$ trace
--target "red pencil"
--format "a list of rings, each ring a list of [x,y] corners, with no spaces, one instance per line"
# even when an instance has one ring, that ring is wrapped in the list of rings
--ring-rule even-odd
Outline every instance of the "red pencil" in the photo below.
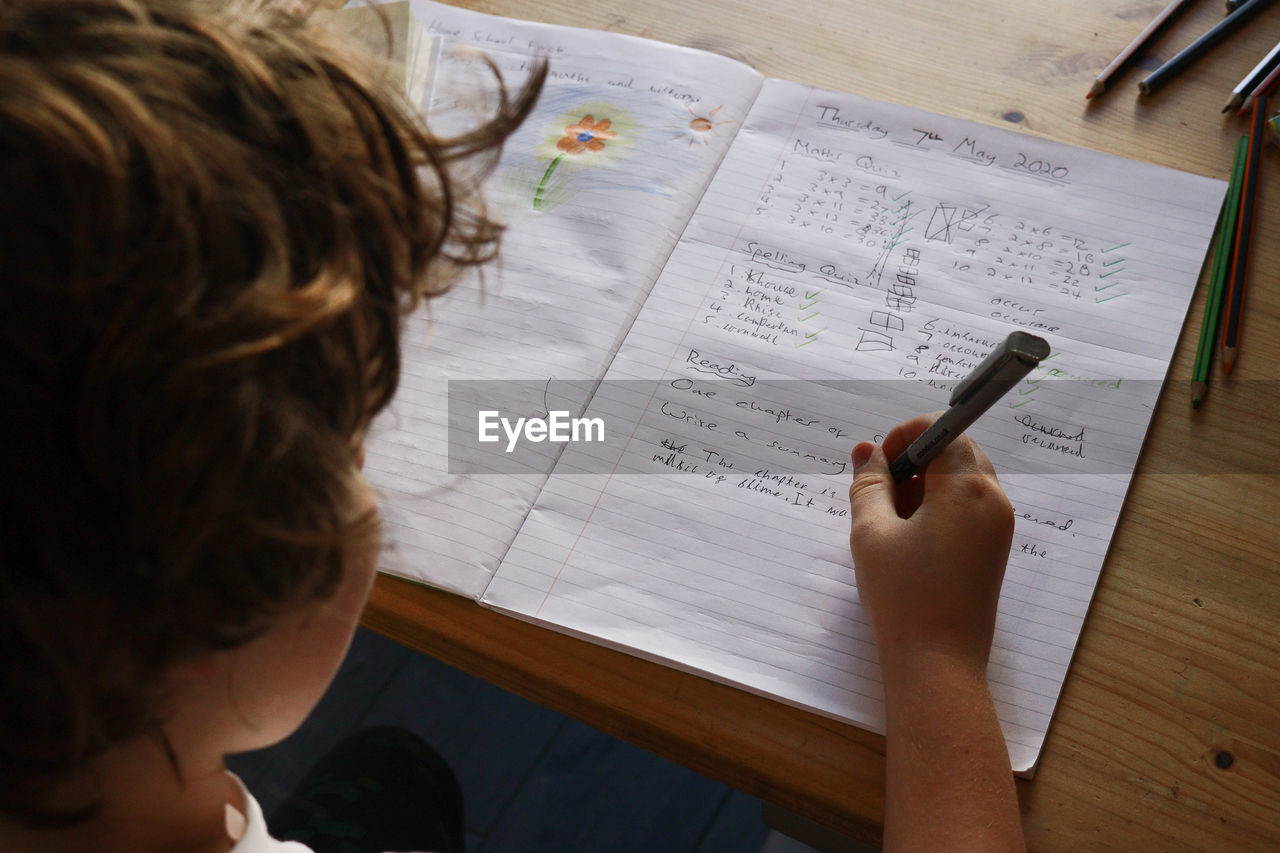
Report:
[[[1247,277],[1250,243],[1262,156],[1262,145],[1266,120],[1267,96],[1259,95],[1254,101],[1248,153],[1242,190],[1231,270],[1230,287],[1226,294],[1225,315],[1222,344],[1222,361],[1224,373],[1229,374],[1238,352],[1244,294]]]

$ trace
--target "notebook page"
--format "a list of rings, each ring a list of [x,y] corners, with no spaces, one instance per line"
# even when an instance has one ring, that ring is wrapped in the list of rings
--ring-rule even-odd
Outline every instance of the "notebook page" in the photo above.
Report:
[[[522,473],[483,474],[465,464],[450,464],[446,427],[448,383],[458,379],[494,381],[492,394],[507,407],[541,407],[548,382],[566,407],[580,411],[665,261],[760,85],[760,76],[743,65],[718,56],[628,37],[513,21],[415,0],[412,15],[440,45],[425,110],[435,133],[471,128],[488,109],[481,88],[492,78],[477,50],[494,61],[512,88],[524,81],[532,55],[548,56],[551,73],[534,113],[507,143],[500,166],[486,185],[490,206],[508,226],[499,263],[461,281],[409,323],[403,376],[392,408],[378,419],[368,445],[365,472],[380,494],[387,540],[382,569],[471,596],[478,596],[529,509],[551,464]],[[501,380],[536,379],[537,395],[508,395]]]
[[[1224,183],[968,122],[780,81],[768,82],[585,414],[601,419],[612,440],[570,443],[482,600],[495,608],[883,732],[882,685],[870,628],[859,604],[848,548],[849,450],[912,415],[945,408],[952,387],[1012,330],[1026,329],[1048,338],[1054,354],[969,430],[992,459],[1018,515],[988,674],[1014,768],[1029,773],[1042,744],[1211,235]]]

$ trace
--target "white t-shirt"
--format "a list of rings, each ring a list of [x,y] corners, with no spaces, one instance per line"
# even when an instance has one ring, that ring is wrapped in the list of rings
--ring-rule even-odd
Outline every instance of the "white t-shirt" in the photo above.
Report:
[[[228,773],[241,794],[244,807],[243,812],[235,803],[227,802],[227,827],[228,835],[234,843],[231,853],[313,853],[312,849],[296,841],[277,841],[268,834],[265,818],[258,802],[248,791],[238,777]]]
[[[312,849],[296,841],[278,841],[268,834],[265,818],[260,805],[235,774],[228,773],[235,789],[239,791],[244,810],[231,801],[227,805],[227,833],[234,843],[230,853],[314,853]]]

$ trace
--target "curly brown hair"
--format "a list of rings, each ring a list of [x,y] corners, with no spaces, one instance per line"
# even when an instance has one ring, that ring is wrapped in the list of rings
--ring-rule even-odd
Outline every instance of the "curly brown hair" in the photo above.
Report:
[[[285,612],[327,598],[340,579],[346,549],[376,543],[376,517],[350,518],[359,439],[398,383],[401,318],[424,299],[444,291],[457,268],[484,262],[495,253],[501,228],[487,216],[476,192],[479,174],[533,106],[545,67],[512,97],[503,88],[491,119],[463,136],[436,139],[371,64],[360,63],[332,36],[262,4],[150,0],[11,0],[0,5],[0,367],[0,503],[0,810],[31,817],[43,787],[86,765],[111,744],[159,731],[165,715],[164,676],[179,661],[246,643]]]

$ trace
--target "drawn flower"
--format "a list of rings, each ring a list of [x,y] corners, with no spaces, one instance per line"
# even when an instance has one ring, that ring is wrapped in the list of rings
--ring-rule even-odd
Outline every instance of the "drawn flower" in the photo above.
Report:
[[[598,121],[590,114],[585,114],[576,124],[565,127],[565,134],[556,144],[557,149],[569,155],[576,156],[588,151],[597,152],[605,148],[606,140],[613,140],[617,134],[610,130],[611,120],[606,118]]]
[[[536,211],[555,204],[557,194],[564,191],[566,169],[572,165],[574,169],[602,166],[622,159],[638,137],[639,131],[627,112],[616,105],[601,101],[587,103],[578,102],[570,112],[562,113],[547,125],[547,135],[537,149],[537,153],[551,158],[536,186],[531,207]]]

